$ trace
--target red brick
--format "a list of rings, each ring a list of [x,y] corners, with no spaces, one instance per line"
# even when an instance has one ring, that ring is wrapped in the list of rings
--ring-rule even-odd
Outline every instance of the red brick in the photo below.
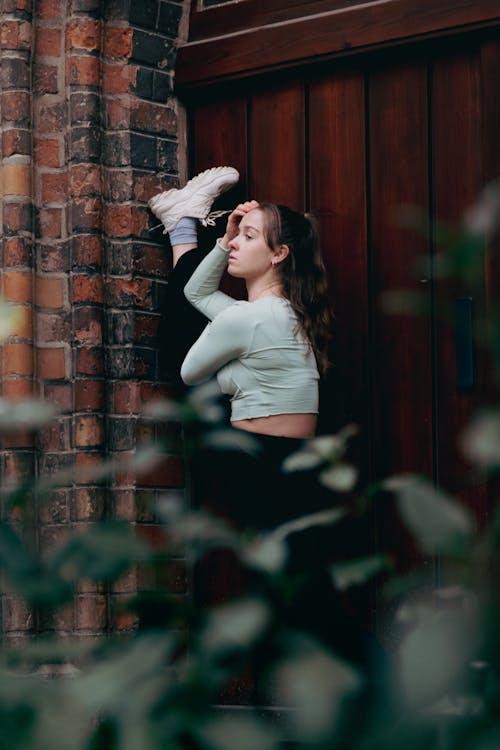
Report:
[[[36,336],[37,344],[46,344],[50,343],[70,340],[71,336],[71,322],[67,313],[41,313],[39,312],[36,317]]]
[[[141,238],[149,237],[149,229],[150,215],[148,211],[145,207],[140,207],[134,206],[131,213],[132,223],[132,234],[137,237],[143,239]]]
[[[3,395],[4,397],[14,401],[25,399],[31,397],[33,394],[33,383],[31,379],[25,378],[5,378],[2,385]]]
[[[38,26],[36,36],[36,53],[40,56],[50,56],[57,57],[61,52],[62,33],[60,29],[50,28]]]
[[[70,50],[82,49],[88,51],[93,51],[97,49],[99,45],[100,35],[100,24],[96,21],[90,18],[80,17],[69,22],[66,29],[66,48]]]
[[[63,0],[39,0],[37,4],[37,14],[40,19],[47,20],[61,20],[63,17]]]
[[[62,166],[60,142],[54,139],[35,139],[34,151],[36,164],[41,167],[50,167],[54,168]]]
[[[85,484],[90,485],[95,484],[94,475],[100,468],[102,466],[103,456],[100,451],[96,451],[92,452],[88,451],[83,452],[79,451],[76,455],[76,461],[77,473],[76,478],[78,484]]]
[[[44,397],[55,404],[64,412],[73,412],[73,386],[69,383],[64,384],[44,384]]]
[[[61,632],[74,632],[74,610],[72,604],[61,609],[57,609],[53,615],[51,624],[56,631]]]
[[[9,449],[32,448],[34,447],[34,437],[32,433],[28,432],[16,432],[12,434],[4,434],[0,439],[2,449]]]
[[[137,315],[135,319],[135,340],[138,342],[156,337],[158,331],[159,317],[151,315]]]
[[[125,607],[128,600],[120,598],[115,595],[112,600],[112,621],[111,625],[115,630],[122,631],[128,631],[135,630],[139,623],[139,617]]]
[[[37,121],[37,129],[39,134],[48,134],[52,135],[63,132],[67,125],[68,115],[68,107],[66,102],[57,102],[39,106]]]
[[[31,266],[32,260],[32,250],[31,241],[26,238],[20,237],[5,237],[3,241],[4,243],[4,268],[13,267]]]
[[[66,352],[64,347],[49,347],[45,348],[37,347],[36,351],[37,365],[37,376],[43,379],[61,379],[68,376],[66,365]]]
[[[111,58],[130,57],[132,50],[132,29],[129,27],[112,27],[108,25],[105,27],[104,38],[104,55]]]
[[[124,490],[124,491],[120,490],[113,492],[113,507],[114,517],[118,519],[130,521],[135,521],[137,516],[136,503],[136,492]]]
[[[148,279],[135,279],[131,280],[115,279],[111,279],[106,286],[107,301],[111,306],[122,307],[128,307],[132,305],[143,308],[150,309],[152,301],[152,281]]]
[[[3,221],[4,227],[7,232],[17,232],[21,230],[32,230],[32,219],[31,202],[25,201],[12,203],[4,203],[3,208]]]
[[[99,82],[100,72],[99,59],[95,57],[85,56],[78,56],[72,55],[67,62],[68,66],[68,76],[70,85],[91,86],[98,86]]]
[[[50,203],[54,202],[59,203],[63,203],[67,200],[68,182],[68,176],[66,170],[54,173],[46,173],[41,175],[41,183],[42,193],[41,198],[44,203]]]
[[[139,412],[139,385],[137,382],[126,381],[122,382],[116,382],[113,386],[113,402],[114,412],[118,414],[133,414]]]
[[[33,375],[33,351],[32,346],[26,343],[6,343],[3,347],[3,375]]]
[[[91,380],[75,380],[75,411],[81,411],[88,410],[99,411],[103,409],[105,402],[105,385],[103,381]]]
[[[72,299],[73,303],[79,303],[83,302],[90,303],[102,303],[104,300],[104,285],[102,275],[96,274],[91,276],[87,274],[73,275],[72,284]]]
[[[29,131],[16,128],[5,129],[2,135],[2,141],[3,157],[6,158],[13,155],[23,155],[27,156],[31,155],[31,135]]]
[[[103,63],[103,82],[102,80],[103,93],[108,94],[123,94],[129,92],[130,82],[130,71],[128,66],[121,63],[119,64]]]
[[[90,164],[86,165],[77,165],[72,167],[70,177],[71,195],[77,197],[99,193],[101,190],[101,178],[99,166]]]
[[[32,271],[10,271],[3,273],[2,280],[2,294],[6,301],[13,302],[30,302],[32,298]]]
[[[3,478],[6,483],[10,483],[30,480],[33,476],[34,465],[32,453],[27,453],[14,452],[10,453],[6,453],[4,457],[4,474]]]
[[[0,26],[0,48],[7,50],[31,49],[32,28],[30,23],[6,19]]]
[[[167,253],[163,247],[144,244],[137,248],[136,254],[134,258],[134,270],[141,274],[158,276],[164,279],[170,266],[170,261],[167,257]]]
[[[62,223],[63,219],[63,210],[60,208],[42,208],[39,213],[40,234],[42,238],[49,239],[58,239],[62,238],[64,232]]]
[[[27,196],[31,194],[31,171],[29,165],[15,164],[4,164],[2,167],[2,173],[0,179],[1,194],[6,195]]]
[[[100,520],[105,516],[106,503],[104,491],[100,488],[95,488],[85,487],[83,488],[78,488],[75,493],[75,514],[78,521]]]
[[[1,94],[2,116],[3,122],[15,122],[20,123],[24,121],[28,125],[31,116],[30,99],[29,93],[18,91],[6,91]]]
[[[88,630],[94,632],[105,628],[107,624],[107,600],[105,596],[101,595],[88,595],[77,598],[75,606],[75,625],[78,630]]]
[[[103,257],[102,240],[100,236],[94,235],[78,235],[73,237],[73,257],[75,266],[101,266]]]
[[[59,92],[58,69],[56,65],[39,64],[35,67],[35,88],[37,95],[50,94],[55,94]]]
[[[49,276],[37,276],[35,282],[35,300],[38,307],[50,309],[59,309],[64,307],[66,292],[66,279],[64,278]]]
[[[39,434],[38,439],[40,448],[45,451],[50,451],[57,452],[70,450],[71,446],[71,429],[70,417],[65,417],[67,418],[58,420],[42,430]]]
[[[134,191],[133,196],[137,201],[146,202],[154,195],[159,192],[163,191],[176,186],[173,184],[165,184],[159,182],[157,175],[139,173],[134,175],[133,186]]]
[[[131,116],[130,120],[132,128],[137,130],[161,133],[173,136],[177,135],[177,119],[176,114],[172,108],[167,106],[162,106],[158,104],[140,100],[136,100],[131,111]]]
[[[19,305],[16,312],[16,316],[10,328],[10,335],[17,338],[31,340],[33,336],[33,318],[31,305]]]
[[[128,129],[130,122],[130,105],[129,101],[123,101],[119,99],[109,99],[106,101],[105,110],[105,119],[106,127],[111,130]]]
[[[88,416],[78,416],[75,420],[75,444],[77,448],[90,447],[101,447],[104,441],[104,424],[102,416],[90,415]]]
[[[104,173],[103,187],[104,196],[113,204],[122,203],[130,200],[132,195],[133,183],[133,176],[130,168],[115,168],[111,169],[106,169]]]
[[[73,203],[72,210],[72,221],[73,229],[86,230],[97,230],[101,228],[101,201],[100,197],[92,197],[90,198],[76,198]]]
[[[2,624],[4,632],[15,631],[28,631],[33,627],[34,623],[33,614],[24,601],[14,596],[4,595],[2,599]]]
[[[104,230],[107,235],[111,237],[123,238],[132,235],[131,206],[127,205],[107,204],[104,210]]]
[[[100,376],[104,374],[103,350],[99,348],[79,347],[76,354],[76,375]]]

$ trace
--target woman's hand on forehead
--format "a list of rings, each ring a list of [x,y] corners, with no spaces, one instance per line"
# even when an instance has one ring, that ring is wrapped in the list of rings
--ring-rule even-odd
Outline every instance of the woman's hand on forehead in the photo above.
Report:
[[[226,229],[226,235],[229,241],[237,235],[239,225],[244,216],[251,211],[259,207],[258,201],[254,200],[250,200],[238,204],[229,216]]]

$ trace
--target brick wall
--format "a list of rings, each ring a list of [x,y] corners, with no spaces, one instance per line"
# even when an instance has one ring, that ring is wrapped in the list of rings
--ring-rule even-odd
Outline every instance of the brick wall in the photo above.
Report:
[[[0,110],[2,185],[0,208],[2,224],[2,294],[25,313],[1,351],[1,393],[12,398],[38,393],[58,404],[61,416],[38,436],[28,434],[3,439],[0,455],[1,481],[15,480],[35,470],[42,476],[67,467],[88,467],[110,454],[131,455],[139,442],[156,437],[156,427],[140,419],[145,402],[169,390],[159,379],[157,341],[158,311],[165,288],[168,263],[160,232],[149,232],[155,221],[146,208],[149,196],[176,183],[185,161],[183,116],[171,94],[176,47],[186,3],[161,0],[37,0],[2,0],[0,7]],[[69,530],[111,515],[125,518],[136,524],[142,534],[153,538],[157,531],[149,501],[160,491],[182,492],[183,478],[180,456],[170,453],[154,473],[141,480],[125,475],[108,487],[81,480],[59,489],[41,514],[37,542],[48,552],[64,540]],[[104,585],[82,584],[74,604],[54,622],[40,622],[7,592],[2,597],[2,628],[7,637],[16,639],[35,630],[50,628],[85,633],[116,627],[129,627],[132,623],[119,617],[119,600],[138,584],[131,574],[110,592]],[[174,558],[167,565],[167,578],[174,593],[185,593],[184,563]]]

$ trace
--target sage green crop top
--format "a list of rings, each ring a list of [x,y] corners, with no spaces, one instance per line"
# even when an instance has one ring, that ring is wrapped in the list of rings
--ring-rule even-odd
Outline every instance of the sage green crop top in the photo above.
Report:
[[[188,300],[211,321],[189,351],[182,365],[181,376],[186,385],[195,385],[203,382],[215,374],[222,392],[231,396],[231,421],[291,413],[318,413],[318,387],[319,375],[313,351],[309,343],[301,333],[296,331],[297,319],[288,300],[274,296],[263,297],[252,302],[238,301],[217,289],[227,264],[229,254],[218,241],[214,248],[199,265],[185,287],[185,294]]]

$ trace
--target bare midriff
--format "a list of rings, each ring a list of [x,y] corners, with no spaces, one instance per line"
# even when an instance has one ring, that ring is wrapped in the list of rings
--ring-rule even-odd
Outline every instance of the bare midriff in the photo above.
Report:
[[[303,413],[305,414],[285,414],[232,421],[231,425],[235,428],[266,435],[296,438],[309,438],[314,436],[316,428],[317,418],[316,414]]]

